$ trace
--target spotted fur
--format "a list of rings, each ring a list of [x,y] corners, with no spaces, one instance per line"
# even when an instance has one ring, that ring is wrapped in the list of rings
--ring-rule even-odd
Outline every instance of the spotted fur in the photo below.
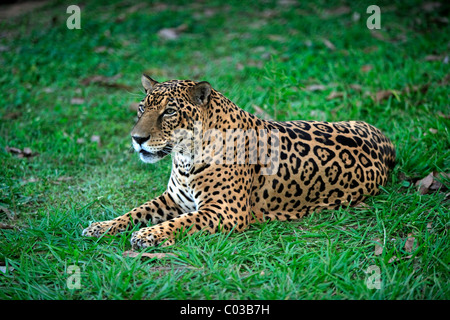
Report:
[[[212,233],[219,232],[242,231],[256,221],[299,219],[307,213],[324,209],[335,209],[341,206],[355,205],[364,200],[367,195],[375,195],[387,181],[389,169],[393,168],[395,161],[395,150],[393,144],[376,127],[360,121],[338,122],[301,121],[278,122],[262,120],[241,109],[205,82],[175,80],[159,83],[147,76],[143,76],[142,83],[148,95],[141,102],[138,113],[139,119],[131,132],[133,145],[143,162],[155,162],[172,153],[172,170],[166,191],[160,196],[112,220],[93,223],[83,231],[84,235],[98,237],[105,233],[113,235],[137,225],[145,226],[132,234],[131,243],[136,248],[161,244],[166,245],[174,244],[175,233],[183,230],[189,233],[202,230]],[[255,140],[260,139],[260,130],[267,132],[278,132],[278,136],[268,137],[266,147],[278,160],[277,166],[261,161],[251,163],[248,157],[242,162],[225,161],[238,156],[237,149],[242,146],[246,156],[256,153]],[[194,146],[188,141],[181,142],[174,134],[175,129],[183,129],[193,133],[196,129],[194,123],[201,123],[201,132],[215,132],[215,137],[206,137],[202,141],[206,156],[203,162],[195,162],[192,155]],[[237,147],[233,154],[219,153],[207,143],[219,138],[227,141],[226,131],[231,129],[241,132],[252,131],[256,136],[238,134],[227,139],[236,139]],[[268,169],[269,174],[262,172]],[[152,226],[146,227],[149,222]]]

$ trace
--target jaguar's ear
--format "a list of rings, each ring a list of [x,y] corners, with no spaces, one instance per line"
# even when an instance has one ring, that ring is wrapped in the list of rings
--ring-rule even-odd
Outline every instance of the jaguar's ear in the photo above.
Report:
[[[150,93],[153,89],[156,84],[158,84],[158,82],[152,79],[152,78],[145,74],[143,74],[141,78],[141,81],[143,86],[146,91],[146,93]]]
[[[212,89],[210,84],[205,81],[201,81],[203,82],[198,82],[195,86],[190,89],[190,93],[191,97],[194,102],[195,103],[199,105],[206,105],[209,101]]]

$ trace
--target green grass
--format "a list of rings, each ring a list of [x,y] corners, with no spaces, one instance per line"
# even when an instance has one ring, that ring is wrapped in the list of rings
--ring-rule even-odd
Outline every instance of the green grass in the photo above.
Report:
[[[449,219],[448,180],[442,182],[448,190],[420,195],[413,183],[433,171],[450,172],[448,61],[449,26],[443,18],[447,9],[444,5],[429,12],[420,1],[378,1],[382,14],[382,28],[375,37],[366,27],[366,2],[313,1],[296,5],[288,2],[265,1],[249,6],[240,1],[201,3],[181,1],[168,5],[152,4],[132,10],[132,1],[105,1],[86,4],[82,9],[81,30],[67,30],[66,4],[56,1],[23,15],[0,22],[0,61],[3,71],[0,75],[0,155],[2,166],[0,177],[0,222],[16,229],[0,229],[0,265],[9,271],[0,274],[0,299],[449,299]],[[82,237],[81,232],[90,222],[104,220],[118,216],[164,191],[170,171],[170,158],[151,166],[140,163],[136,155],[130,153],[130,132],[136,116],[129,106],[143,98],[139,75],[145,71],[159,81],[178,79],[206,80],[245,110],[255,112],[255,105],[276,120],[364,120],[380,128],[393,140],[397,148],[398,162],[389,182],[379,196],[368,199],[368,207],[350,208],[310,215],[299,221],[257,224],[240,234],[199,234],[181,238],[174,247],[145,250],[149,252],[169,252],[178,255],[159,259],[122,257],[122,253],[130,249],[130,232],[111,238],[92,239]],[[158,38],[159,29],[176,27],[183,24],[188,26],[178,39],[171,41]],[[380,269],[381,289],[370,289],[366,284],[370,265]],[[80,268],[80,289],[68,289],[68,269],[72,264]],[[106,87],[97,83],[83,84],[83,79],[94,76],[115,77],[112,82],[123,87]],[[6,151],[5,146],[30,149],[39,155],[29,158],[20,158]],[[377,102],[374,95],[382,90],[394,90],[395,95]],[[417,243],[411,252],[405,251],[405,242],[412,235]],[[382,254],[375,255],[375,238],[383,245]],[[341,98],[326,99],[332,91],[343,93]],[[310,91],[308,85],[324,85],[324,90]],[[350,11],[340,14],[335,8],[348,6]],[[101,144],[89,141],[93,135],[100,136]],[[322,40],[327,39],[336,47],[332,51]],[[439,60],[427,61],[428,55],[441,56]],[[73,97],[82,99],[80,104],[73,104]],[[367,71],[360,70],[365,64],[372,67]]]

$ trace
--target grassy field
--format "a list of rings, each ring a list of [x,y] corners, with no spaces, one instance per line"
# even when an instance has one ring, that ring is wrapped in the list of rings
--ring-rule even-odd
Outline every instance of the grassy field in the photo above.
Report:
[[[240,1],[177,1],[140,4],[130,1],[94,1],[81,6],[81,30],[66,28],[68,2],[48,1],[22,11],[4,7],[0,28],[0,163],[0,299],[449,299],[449,179],[441,176],[442,187],[419,192],[416,182],[433,172],[450,172],[449,103],[449,7],[435,2],[407,1],[376,1],[381,10],[381,30],[369,30],[366,25],[368,3],[351,1],[318,1],[268,0],[250,4]],[[206,80],[245,110],[267,118],[282,120],[364,120],[383,130],[395,143],[399,160],[389,182],[380,195],[367,200],[365,206],[313,214],[294,222],[275,222],[253,225],[244,234],[199,234],[182,238],[172,247],[147,249],[144,253],[174,253],[163,258],[124,257],[122,253],[131,249],[129,232],[113,238],[83,238],[80,232],[92,222],[114,218],[164,191],[170,172],[170,157],[154,165],[144,165],[130,150],[131,144],[129,134],[136,118],[135,105],[144,97],[139,78],[144,71],[159,81],[174,79]]]

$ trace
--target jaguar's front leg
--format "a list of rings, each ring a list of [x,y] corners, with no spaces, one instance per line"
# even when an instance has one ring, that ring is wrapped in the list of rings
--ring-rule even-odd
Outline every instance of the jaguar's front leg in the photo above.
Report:
[[[171,219],[180,215],[183,211],[174,202],[169,194],[166,192],[160,196],[134,209],[127,213],[112,220],[92,223],[90,226],[83,230],[82,236],[100,237],[104,234],[113,235],[130,229],[136,225],[147,225],[148,222],[155,224]]]
[[[214,204],[210,204],[194,212],[188,213],[151,227],[143,228],[133,233],[131,240],[132,247],[135,249],[159,245],[164,246],[174,245],[175,234],[183,230],[189,234],[201,230],[205,230],[212,234],[218,232],[228,232],[234,229],[236,231],[243,231],[251,221],[251,217],[248,211],[244,212],[235,213],[227,206]]]

